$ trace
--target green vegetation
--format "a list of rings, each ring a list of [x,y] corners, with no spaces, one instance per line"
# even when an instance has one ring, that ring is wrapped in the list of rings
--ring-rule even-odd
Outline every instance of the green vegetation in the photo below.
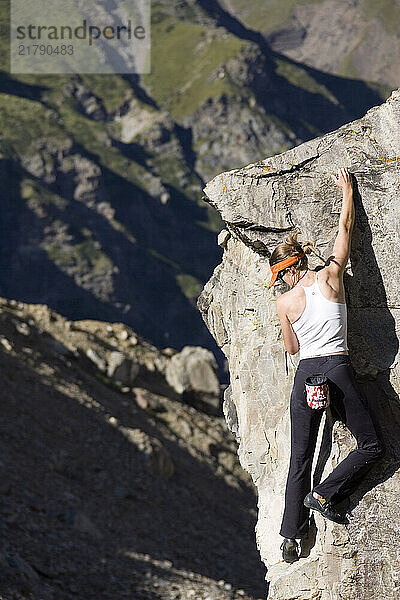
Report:
[[[10,52],[9,45],[9,31],[10,9],[10,1],[4,2],[3,0],[0,4],[0,31],[2,32],[0,35],[0,70],[7,72],[9,71]]]
[[[47,205],[54,204],[59,210],[65,210],[68,205],[68,200],[49,190],[37,181],[29,178],[25,178],[20,181],[20,190],[21,198],[27,201],[28,207],[33,208],[38,205]]]
[[[264,0],[230,0],[231,12],[240,16],[240,20],[247,26],[256,31],[261,31],[267,33],[277,30],[282,29],[288,21],[291,13],[294,8],[299,5],[311,5],[325,2],[325,0],[268,0],[268,3]],[[400,21],[400,6],[393,0],[363,0],[361,3],[361,12],[365,19],[369,21],[376,19],[380,21],[389,33],[394,34],[398,34],[398,25]]]
[[[108,145],[108,134],[112,134],[113,124],[94,121],[86,117],[77,111],[74,101],[66,98],[59,110],[66,128],[74,139],[89,153],[96,156],[98,164],[118,175],[121,179],[131,183],[140,188],[145,190],[149,177],[147,169],[133,160],[126,157],[114,146]],[[162,180],[179,188],[179,175],[184,168],[178,155],[167,155],[156,154],[153,158],[153,167]],[[110,194],[114,191],[109,189]],[[190,179],[195,179],[193,175]]]
[[[87,240],[68,247],[64,242],[61,246],[56,242],[49,243],[45,248],[49,258],[56,264],[63,267],[71,267],[75,266],[80,272],[89,270],[98,275],[110,272],[113,267],[113,264],[109,257],[99,248],[98,248],[93,240]]]
[[[117,231],[121,233],[133,244],[137,243],[136,239],[128,229],[120,222],[113,218],[112,217],[109,221],[110,225]]]
[[[218,211],[213,207],[205,203],[203,200],[199,199],[198,204],[203,207],[206,206],[206,212],[207,220],[203,221],[195,221],[195,224],[205,229],[214,233],[219,233],[224,227],[224,222],[221,217]]]
[[[226,61],[235,56],[243,49],[246,43],[220,29],[214,31],[204,26],[196,25],[186,22],[178,22],[174,24],[169,20],[164,20],[153,26],[152,35],[152,73],[143,77],[144,82],[150,89],[152,95],[162,108],[171,112],[172,116],[179,122],[186,116],[193,113],[208,98],[219,97],[223,92],[231,95],[237,91],[227,77],[222,78],[218,76],[218,70]]]
[[[400,19],[400,7],[398,3],[393,0],[364,0],[362,7],[363,16],[369,21],[373,19],[378,19],[390,34],[398,35]]]
[[[188,298],[194,298],[199,295],[203,288],[203,284],[197,279],[191,275],[182,273],[176,275],[176,280],[183,294]]]
[[[353,64],[352,54],[354,50],[352,50],[344,56],[339,67],[337,71],[341,76],[358,79],[360,76],[357,67]]]
[[[0,94],[0,121],[2,125],[0,136],[0,150],[5,156],[15,154],[20,156],[26,153],[31,143],[41,137],[46,138],[47,143],[50,144],[52,140],[56,142],[65,142],[68,138],[68,136],[57,119],[56,113],[42,105],[41,103],[24,98],[8,94]]]
[[[48,146],[52,142],[59,145],[73,139],[89,153],[96,156],[100,165],[105,169],[109,169],[128,182],[134,183],[137,187],[143,187],[143,183],[147,177],[147,170],[134,161],[123,156],[117,148],[107,145],[107,127],[104,123],[91,120],[77,111],[74,99],[65,98],[58,111],[47,108],[39,102],[8,94],[0,94],[0,119],[2,123],[2,130],[0,136],[0,151],[3,156],[23,156],[36,154],[36,148],[29,149],[32,142],[36,142],[38,138],[45,138]],[[46,161],[46,152],[41,158]],[[49,161],[53,160],[49,153]]]
[[[107,74],[82,74],[82,78],[86,86],[90,88],[95,96],[101,100],[107,112],[111,112],[119,108],[126,99],[133,97],[133,93],[130,85],[121,75],[117,74],[113,75]]]
[[[156,250],[152,248],[147,248],[147,252],[154,258],[160,261],[176,270],[180,270],[179,264],[174,261],[171,259],[163,255]]]
[[[275,58],[276,70],[276,74],[285,78],[288,82],[297,87],[308,91],[312,93],[320,94],[331,102],[336,103],[336,99],[333,95],[324,85],[319,83],[303,68],[288,61],[283,58]]]
[[[369,34],[368,27],[365,27],[361,34],[359,35],[358,39],[354,39],[352,47],[344,56],[340,65],[337,71],[339,74],[350,78],[359,79],[360,77],[359,71],[353,61],[353,54],[363,43],[365,39]]]
[[[86,117],[77,111],[73,99],[65,99],[59,110],[66,128],[77,142],[89,153],[94,154],[97,158],[99,164],[103,167],[112,171],[124,179],[141,187],[142,178],[146,175],[146,170],[142,166],[131,160],[123,156],[116,147],[107,145],[107,126],[102,122],[94,121]]]
[[[367,82],[368,87],[372,89],[378,93],[381,97],[383,101],[384,101],[389,98],[393,90],[392,86],[387,85],[374,82]]]
[[[153,157],[152,161],[152,165],[163,181],[164,182],[179,189],[180,187],[180,179],[185,169],[185,167],[175,154],[162,154],[159,154]]]
[[[323,2],[325,0],[268,0],[268,3],[264,0],[253,0],[250,2],[247,0],[230,0],[233,14],[240,15],[240,20],[252,29],[266,33],[282,28],[288,20],[293,9],[297,5],[310,5]]]
[[[187,273],[182,273],[180,265],[169,258],[160,254],[159,252],[152,248],[147,248],[147,252],[154,258],[162,262],[172,268],[175,272],[175,279],[184,296],[190,299],[198,296],[203,288],[203,284],[198,279],[192,275]]]

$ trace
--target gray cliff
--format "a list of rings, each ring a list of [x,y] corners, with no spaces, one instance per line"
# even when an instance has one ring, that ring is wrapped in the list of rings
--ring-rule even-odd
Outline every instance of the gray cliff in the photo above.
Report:
[[[396,90],[385,103],[369,110],[364,117],[283,153],[242,168],[222,173],[210,181],[204,189],[208,201],[217,208],[226,224],[217,241],[224,250],[222,259],[198,299],[198,307],[210,331],[229,361],[230,383],[224,395],[224,413],[229,427],[236,435],[241,466],[250,473],[259,493],[256,541],[262,561],[266,564],[270,599],[367,600],[374,598],[396,598],[400,589],[400,556],[398,542],[400,532],[399,477],[400,436],[399,295],[400,270],[398,256],[400,225],[400,90]],[[349,526],[336,525],[317,515],[301,560],[291,565],[282,562],[279,531],[290,448],[288,405],[299,355],[289,356],[286,361],[280,325],[275,309],[275,299],[287,289],[284,283],[268,289],[270,274],[268,258],[276,245],[295,229],[301,230],[300,240],[313,240],[320,256],[309,254],[310,268],[319,267],[330,254],[337,233],[342,194],[329,177],[341,166],[347,166],[356,177],[355,201],[356,219],[353,232],[351,254],[344,278],[348,311],[348,340],[351,359],[360,385],[365,392],[386,450],[385,456],[366,476],[350,500]],[[318,442],[316,477],[325,475],[354,447],[354,439],[342,423],[332,423],[328,412]]]

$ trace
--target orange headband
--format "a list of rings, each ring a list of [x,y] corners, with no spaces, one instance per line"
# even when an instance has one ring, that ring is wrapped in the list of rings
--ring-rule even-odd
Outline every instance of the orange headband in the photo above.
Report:
[[[296,256],[289,257],[280,262],[277,263],[271,266],[270,268],[272,272],[272,276],[268,287],[271,287],[275,282],[277,278],[278,272],[293,264],[305,255],[304,251]]]

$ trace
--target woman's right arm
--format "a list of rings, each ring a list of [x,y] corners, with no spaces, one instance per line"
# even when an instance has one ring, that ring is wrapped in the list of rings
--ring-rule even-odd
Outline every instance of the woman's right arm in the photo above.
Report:
[[[339,168],[337,177],[332,176],[336,185],[342,189],[343,197],[341,212],[339,220],[339,229],[333,249],[332,255],[329,257],[327,267],[330,272],[337,276],[343,274],[350,255],[351,245],[351,238],[355,217],[353,197],[353,186],[351,176],[346,168]]]

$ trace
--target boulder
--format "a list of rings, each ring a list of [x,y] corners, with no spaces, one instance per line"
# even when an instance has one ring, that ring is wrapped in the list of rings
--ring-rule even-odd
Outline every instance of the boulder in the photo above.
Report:
[[[135,362],[130,358],[127,357],[123,352],[117,351],[111,351],[109,355],[107,367],[107,375],[123,385],[132,386],[139,372],[140,368],[139,364]]]
[[[186,400],[195,404],[200,408],[204,405],[216,410],[219,408],[220,398],[220,386],[217,373],[217,362],[212,352],[205,348],[193,346],[185,346],[182,351],[175,354],[169,359],[166,371],[166,380],[171,387]]]
[[[97,368],[101,371],[105,371],[107,367],[107,364],[105,358],[99,355],[99,353],[89,347],[86,351],[86,355]]]
[[[161,474],[164,478],[169,479],[172,477],[175,472],[175,466],[170,454],[161,441],[157,438],[148,434],[139,428],[132,428],[121,426],[118,430],[145,455],[148,465],[153,469]]]
[[[198,298],[198,307],[208,328],[228,359],[231,385],[225,390],[223,407],[227,423],[236,436],[241,465],[250,473],[258,491],[258,519],[256,527],[256,541],[262,560],[268,568],[269,599],[365,600],[397,597],[399,588],[400,554],[397,549],[400,530],[400,510],[397,498],[400,492],[399,458],[400,454],[400,362],[399,357],[400,307],[400,264],[398,258],[400,225],[400,90],[396,90],[385,103],[369,110],[364,117],[283,153],[241,168],[222,173],[208,183],[204,191],[210,204],[218,209],[231,236],[223,235],[223,257]],[[350,499],[349,526],[337,525],[316,515],[316,526],[301,559],[290,565],[281,561],[279,529],[284,506],[284,494],[290,451],[289,400],[299,355],[285,357],[281,328],[275,307],[276,297],[288,289],[283,282],[269,289],[270,272],[268,259],[275,247],[293,230],[301,230],[300,240],[312,240],[318,253],[309,255],[310,268],[322,266],[331,253],[338,228],[342,194],[330,177],[345,165],[355,177],[355,219],[350,260],[344,278],[348,316],[348,339],[350,355],[356,376],[367,399],[386,451],[385,457],[368,474]],[[332,432],[332,446],[322,475],[326,474],[353,448],[354,440],[344,425],[336,422]]]

